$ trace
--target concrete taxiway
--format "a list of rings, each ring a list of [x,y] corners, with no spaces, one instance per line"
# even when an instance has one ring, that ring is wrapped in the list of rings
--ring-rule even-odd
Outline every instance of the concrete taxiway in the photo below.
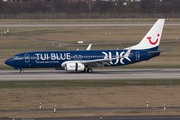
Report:
[[[93,26],[97,27],[101,27],[105,26],[103,27],[114,26],[122,26],[120,27],[129,26],[151,26],[155,23],[90,23],[78,24],[74,23],[76,24],[0,24],[0,27],[8,27],[6,26],[11,27],[95,27]],[[180,23],[165,23],[165,26],[180,26]]]
[[[93,68],[93,73],[91,73],[71,72],[63,70],[58,70],[60,71],[54,70],[24,70],[24,73],[22,74],[19,73],[19,70],[12,70],[4,71],[0,71],[0,81],[13,81],[20,80],[24,81],[29,80],[103,80],[130,79],[179,79],[180,77],[180,69],[97,69]]]
[[[179,120],[180,118],[180,116],[133,116],[131,117],[101,117],[103,118],[97,117],[90,117],[74,118],[40,118],[24,119],[13,119],[16,120]],[[0,118],[0,120],[14,120],[11,118]]]
[[[125,108],[74,108],[60,109],[56,109],[56,112],[63,112],[67,111],[65,112],[80,111],[92,111],[90,112],[95,111],[147,111],[151,110],[149,111],[156,110],[164,110],[164,106],[162,107],[137,107],[127,108],[129,107]],[[18,112],[22,112],[20,113],[25,112],[53,112],[53,109],[33,109],[31,110],[6,110],[0,111],[0,112],[5,113]],[[180,107],[166,107],[166,110],[180,110]]]
[[[100,119],[111,120],[142,120],[146,119],[155,120],[179,120],[180,118],[180,116],[136,116],[118,117],[108,117],[100,116],[98,117],[90,117],[72,118],[45,118],[21,119],[15,119],[18,120],[96,120]],[[56,109],[56,112],[62,112],[67,111],[65,112],[80,111],[135,111],[140,110],[140,111],[157,110],[164,110],[164,108],[162,107],[142,107],[144,108],[139,107],[135,108],[136,107],[132,108],[81,108],[63,109]],[[27,112],[54,112],[53,109],[34,109],[32,110],[8,110],[0,111],[0,113],[5,113],[16,112],[24,114],[22,113]],[[165,109],[168,110],[180,110],[180,107],[169,107]],[[9,120],[11,119],[1,118],[0,119],[1,120]]]

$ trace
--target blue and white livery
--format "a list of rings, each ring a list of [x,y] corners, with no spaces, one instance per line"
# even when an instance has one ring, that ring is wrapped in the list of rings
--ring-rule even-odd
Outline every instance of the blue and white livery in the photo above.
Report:
[[[86,50],[68,51],[42,51],[28,52],[20,53],[15,55],[11,58],[5,61],[5,65],[6,64],[20,70],[20,73],[24,73],[23,68],[55,68],[56,70],[77,71],[88,72],[92,72],[92,68],[95,67],[114,66],[118,66],[131,64],[136,63],[142,61],[146,61],[150,59],[159,55],[163,51],[159,51],[158,49],[162,34],[165,19],[159,19],[145,36],[141,41],[139,44],[120,50],[90,50],[91,48],[91,43]]]

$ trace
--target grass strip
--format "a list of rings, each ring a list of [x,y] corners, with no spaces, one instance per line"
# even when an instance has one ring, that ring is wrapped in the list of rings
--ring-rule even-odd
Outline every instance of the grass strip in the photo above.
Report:
[[[116,87],[133,86],[156,86],[173,85],[180,85],[180,79],[173,79],[165,80],[161,79],[153,80],[145,79],[143,80],[97,80],[99,81],[93,80],[86,81],[82,80],[76,80],[68,81],[64,80],[52,81],[0,81],[0,89],[5,88],[49,88],[60,87],[58,88],[70,87],[74,88],[79,87]]]

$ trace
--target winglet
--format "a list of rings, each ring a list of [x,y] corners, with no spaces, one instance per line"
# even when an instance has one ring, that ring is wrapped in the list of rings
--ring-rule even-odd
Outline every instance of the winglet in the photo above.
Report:
[[[125,58],[131,62],[131,61],[128,57],[130,54],[132,48],[130,47],[126,53],[125,52],[124,58]]]
[[[130,47],[126,53],[125,52],[124,58],[128,57],[130,53],[132,48]]]
[[[90,43],[86,50],[90,50],[91,48],[92,43],[91,45]]]

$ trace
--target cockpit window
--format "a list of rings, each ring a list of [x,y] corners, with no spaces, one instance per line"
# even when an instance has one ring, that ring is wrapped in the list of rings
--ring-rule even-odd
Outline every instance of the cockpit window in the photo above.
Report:
[[[19,56],[13,56],[13,59],[19,59]]]

